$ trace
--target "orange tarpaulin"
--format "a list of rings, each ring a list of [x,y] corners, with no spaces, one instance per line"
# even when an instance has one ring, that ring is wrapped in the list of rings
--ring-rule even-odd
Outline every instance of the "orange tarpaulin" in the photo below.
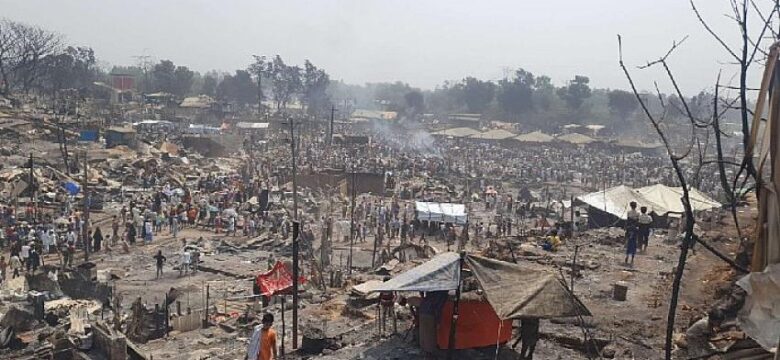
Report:
[[[477,348],[506,343],[510,340],[512,332],[512,320],[500,320],[491,306],[487,301],[465,300],[461,299],[459,306],[459,316],[456,325],[455,349],[462,349]],[[440,349],[448,349],[453,303],[449,300],[443,308],[437,333],[437,344]]]
[[[256,281],[262,295],[267,296],[271,296],[277,293],[283,292],[292,288],[293,283],[292,278],[292,272],[288,265],[278,261],[271,270],[268,271],[257,276]],[[306,280],[303,276],[299,276],[299,285],[305,284]]]

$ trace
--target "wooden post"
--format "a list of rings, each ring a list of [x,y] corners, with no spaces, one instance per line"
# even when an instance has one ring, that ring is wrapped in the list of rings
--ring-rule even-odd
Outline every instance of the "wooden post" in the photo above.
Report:
[[[351,200],[350,228],[350,243],[348,261],[348,274],[351,275],[352,273],[353,259],[353,252],[355,232],[354,224],[355,198],[356,191],[355,190],[356,183],[355,182],[355,170],[353,166],[351,180],[351,194],[350,192]]]
[[[280,351],[281,357],[285,357],[285,339],[286,331],[285,314],[285,310],[286,296],[282,295],[281,309],[281,313],[282,333]]]
[[[293,256],[292,263],[293,261],[292,288],[292,307],[292,337],[293,335],[292,344],[292,348],[297,350],[298,340],[298,306],[299,298],[298,300],[299,282],[299,247],[300,221],[293,221]]]
[[[85,150],[83,159],[84,165],[84,182],[83,186],[84,208],[83,220],[84,224],[82,230],[82,240],[84,248],[84,261],[87,262],[89,261],[90,244],[89,233],[90,198],[88,182],[88,171],[87,150]]]
[[[208,319],[209,313],[209,298],[210,294],[209,289],[210,284],[206,284],[205,309],[205,316],[203,322],[203,328],[208,328],[209,323]]]
[[[447,359],[450,360],[453,358],[455,347],[456,329],[457,321],[459,313],[459,305],[461,294],[461,274],[465,257],[465,252],[461,252],[458,268],[458,287],[456,288],[455,301],[453,307],[453,312],[450,325],[450,331],[449,335],[448,346]]]

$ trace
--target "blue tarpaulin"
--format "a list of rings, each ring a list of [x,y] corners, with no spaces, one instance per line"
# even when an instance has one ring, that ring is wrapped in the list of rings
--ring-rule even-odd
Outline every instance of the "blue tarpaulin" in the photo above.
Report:
[[[63,184],[63,188],[71,195],[75,195],[79,193],[80,191],[80,187],[78,184],[71,182],[66,182]]]
[[[80,133],[79,141],[85,141],[96,142],[98,139],[98,131],[96,130],[81,130]]]

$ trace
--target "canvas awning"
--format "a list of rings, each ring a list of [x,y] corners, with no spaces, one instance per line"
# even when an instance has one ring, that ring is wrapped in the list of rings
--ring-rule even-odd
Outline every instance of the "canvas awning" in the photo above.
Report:
[[[443,203],[427,202],[416,202],[415,204],[418,221],[419,220],[440,222],[460,224],[466,224],[468,218],[464,204]]]
[[[453,252],[448,252],[437,255],[429,261],[422,264],[396,276],[390,280],[379,284],[371,290],[372,292],[387,291],[405,291],[416,292],[447,291],[457,289],[460,282],[460,255]]]
[[[555,274],[547,272],[525,268],[519,265],[498,260],[470,255],[464,259],[469,268],[476,277],[487,299],[501,320],[526,317],[545,318],[581,316],[591,316],[590,312],[563,284]]]

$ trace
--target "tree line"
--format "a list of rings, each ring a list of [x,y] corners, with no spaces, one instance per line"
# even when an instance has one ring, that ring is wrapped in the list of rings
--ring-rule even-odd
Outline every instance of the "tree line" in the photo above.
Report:
[[[556,86],[548,75],[536,75],[520,67],[498,80],[485,80],[474,77],[466,77],[458,81],[448,81],[432,90],[422,90],[401,82],[354,85],[332,80],[328,73],[307,60],[301,65],[288,64],[280,55],[270,56],[255,55],[247,67],[230,73],[211,71],[202,74],[170,60],[161,60],[155,63],[146,62],[132,66],[115,66],[109,69],[99,66],[94,50],[90,47],[66,45],[61,35],[40,27],[4,19],[0,21],[0,94],[36,91],[42,94],[56,95],[58,90],[75,89],[94,96],[96,82],[110,83],[109,73],[129,74],[136,79],[136,88],[141,93],[166,92],[180,98],[193,95],[206,95],[244,107],[249,106],[285,108],[295,103],[310,114],[325,114],[332,104],[348,103],[353,108],[365,108],[399,112],[402,117],[414,118],[424,114],[478,113],[487,118],[524,124],[534,128],[548,128],[570,123],[597,123],[614,125],[618,129],[636,122],[638,103],[632,93],[621,90],[591,89],[589,76],[577,75],[561,86]],[[674,95],[667,97],[661,94],[661,100],[669,103],[672,117],[676,114],[682,116],[682,101]],[[704,93],[685,100],[692,104],[705,103],[712,96]],[[650,99],[656,95],[646,94]]]

